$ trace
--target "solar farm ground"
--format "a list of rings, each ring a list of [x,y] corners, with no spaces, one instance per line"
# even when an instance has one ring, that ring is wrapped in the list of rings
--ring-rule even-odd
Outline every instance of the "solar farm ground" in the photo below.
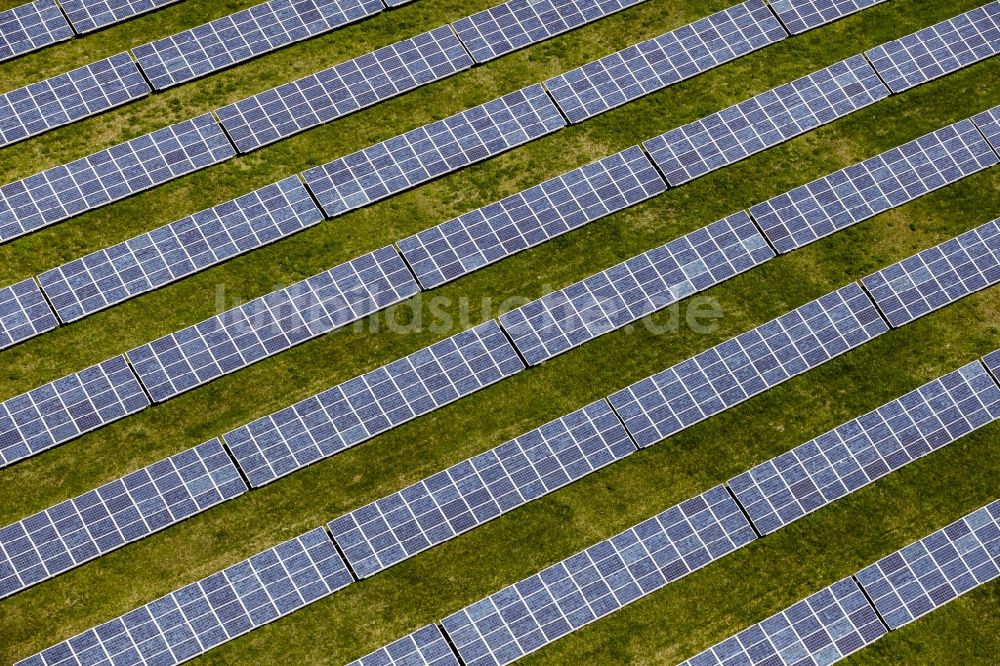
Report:
[[[911,254],[1000,216],[1000,171],[994,167],[776,260],[703,293],[722,311],[711,332],[671,331],[668,313],[652,317],[667,333],[639,325],[612,333],[354,448],[0,602],[0,664],[15,661],[531,429]],[[994,287],[940,310],[565,488],[213,651],[192,664],[345,663],[935,378],[1000,347],[1000,288]],[[508,299],[533,299],[771,196],[998,104],[999,59],[994,58],[891,98],[739,163],[413,299],[393,315],[414,332],[391,331],[382,316],[317,339],[0,472],[0,524],[10,523],[487,319]],[[981,0],[891,0],[845,19],[795,37],[500,156],[366,208],[0,352],[0,399],[4,399],[206,318],[216,312],[337,264],[862,51],[981,5]],[[524,659],[524,664],[676,663],[1000,496],[1000,423],[994,423]],[[6,285],[279,179],[538,81],[724,8],[733,0],[650,0],[637,7],[260,150],[0,246],[0,284]],[[493,0],[419,0],[407,6],[1,150],[0,182],[10,182],[225,104],[490,6]],[[845,660],[849,664],[994,664],[1000,651],[1000,585],[983,586]],[[255,3],[186,0],[137,19],[0,65],[0,88],[11,90]],[[442,311],[455,319],[448,330],[427,325]],[[22,1],[0,0],[0,11]]]

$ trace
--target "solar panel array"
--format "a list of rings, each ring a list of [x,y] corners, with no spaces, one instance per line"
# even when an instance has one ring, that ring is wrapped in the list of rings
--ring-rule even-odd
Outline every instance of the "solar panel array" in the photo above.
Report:
[[[347,666],[459,666],[458,660],[437,625],[430,624],[366,656],[352,662]]]
[[[0,290],[0,349],[6,348],[35,336],[54,329],[58,323],[34,279],[30,278]]]
[[[0,13],[0,62],[72,37],[73,31],[55,0],[35,0]]]
[[[0,529],[0,598],[9,595],[142,538],[243,493],[247,489],[237,469],[217,438],[175,455]]]
[[[855,576],[890,629],[898,629],[976,587],[1000,576],[1000,501],[996,501],[928,536],[903,548],[859,572]]]
[[[607,540],[598,543],[522,581],[469,606],[444,619],[442,623],[446,634],[467,666],[494,666],[507,664],[666,585],[753,541],[756,536],[740,509],[722,485],[705,492]]]
[[[1000,418],[1000,390],[980,363],[976,361],[791,450],[732,479],[728,485],[760,533],[768,534],[954,441],[967,434]]]
[[[890,94],[863,56],[857,55],[801,78],[768,91],[716,113],[675,129],[645,142],[644,146],[672,186],[676,186],[733,163],[874,103]]]
[[[235,155],[235,150],[211,115],[207,114],[169,126],[64,165],[55,167],[21,180],[0,187],[0,242],[3,242],[222,161]]]
[[[142,293],[155,289],[216,264],[319,223],[324,217],[297,176],[293,176],[209,209],[204,210],[118,244],[74,260],[43,273],[37,278],[63,323],[73,321]]]
[[[644,0],[510,0],[504,3],[453,22],[454,28],[477,62],[482,63],[532,44],[592,22],[639,3]]]
[[[983,225],[937,246],[930,248],[870,275],[862,281],[880,309],[894,327],[899,327],[974,292],[1000,282],[1000,218]]]
[[[18,666],[78,665],[104,663],[166,666],[178,664],[245,633],[279,618],[347,586],[353,580],[325,531],[317,528],[198,581],[19,662]]]
[[[640,447],[649,446],[708,417],[723,411],[792,377],[807,371],[887,331],[888,327],[869,298],[857,283],[852,283],[771,321],[613,394],[609,400]]]
[[[379,13],[385,7],[379,0],[269,0],[269,1],[223,17],[202,25],[131,49],[140,67],[155,89],[160,90],[205,75],[295,42],[307,39],[360,19]]]
[[[458,399],[525,368],[495,320],[491,320],[295,404],[224,435],[224,439],[252,486],[258,487]]]
[[[882,44],[865,52],[876,70],[892,91],[898,93],[1000,53],[1000,0],[995,1],[897,40]]]
[[[173,3],[179,0],[61,0],[61,5],[77,33],[85,33],[114,24]]]
[[[148,95],[150,88],[127,51],[111,57],[27,86],[0,95],[0,146],[5,146],[26,138]]]
[[[73,374],[66,376],[0,403],[0,468],[11,464],[109,423],[147,408],[149,402],[141,386],[127,364],[124,356],[118,356]]]
[[[657,37],[632,46],[547,80],[545,84],[561,110],[571,122],[576,123],[717,66],[785,38],[787,33],[763,0],[750,0]]]
[[[363,206],[460,168],[490,157],[564,127],[565,121],[541,85],[536,84],[438,121],[431,123],[303,173],[306,183],[329,217]]]
[[[770,0],[770,5],[772,9],[778,16],[792,35],[800,34],[814,28],[834,21],[846,16],[886,1],[887,0]]]
[[[275,291],[228,311],[129,351],[127,355],[136,373],[154,401],[160,402],[313,338],[336,329],[407,298],[419,290],[415,280],[394,248],[387,246],[280,290]]]
[[[985,136],[995,151],[1000,152],[1000,105],[988,110],[973,117],[974,122]]]
[[[752,626],[685,662],[680,666],[783,666],[832,664],[869,645],[885,634],[887,630],[855,581],[849,577],[841,580],[761,622]]]
[[[424,288],[430,289],[468,273],[663,192],[666,184],[640,148],[636,146],[594,162],[399,241],[398,246]]]
[[[309,128],[317,126],[431,82],[445,78],[472,65],[472,59],[450,27],[445,26],[387,46],[303,78],[271,89],[218,109],[216,114],[241,153],[245,153]]]
[[[623,426],[606,401],[602,400],[520,436],[484,453],[468,459],[396,493],[355,510],[329,523],[330,531],[355,574],[365,578],[581,478],[636,451]]]
[[[750,213],[779,253],[786,253],[887,210],[896,207],[978,171],[998,163],[998,158],[971,121],[964,120],[802,186],[751,207]]]

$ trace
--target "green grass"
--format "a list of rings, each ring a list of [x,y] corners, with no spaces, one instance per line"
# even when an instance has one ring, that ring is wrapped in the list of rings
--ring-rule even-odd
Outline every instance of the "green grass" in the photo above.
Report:
[[[771,262],[706,292],[726,312],[714,333],[654,335],[641,326],[620,330],[322,462],[0,602],[0,663],[10,663],[579,407],[912,253],[1000,216],[1000,169],[991,169]],[[922,384],[1000,346],[1000,295],[996,287],[963,300],[561,490],[200,657],[196,664],[345,663]],[[982,0],[894,0],[794,38],[498,157],[345,216],[0,353],[1,400],[215,314],[220,287],[227,307],[297,280],[886,41],[980,5]],[[999,496],[1000,426],[994,424],[542,650],[523,663],[671,663],[683,659]],[[995,105],[1000,59],[993,59],[894,97],[742,162],[435,290],[420,301],[425,317],[430,295],[473,304],[469,326],[494,315],[504,299],[537,297],[778,193]],[[635,8],[285,141],[0,246],[0,285],[6,285],[307,168],[550,76],[733,4],[731,0],[651,0]],[[364,329],[329,334],[0,472],[0,525],[12,522],[445,337],[427,330],[406,335]],[[492,1],[419,0],[408,6],[0,151],[0,182],[10,182],[488,7]],[[978,589],[852,657],[852,664],[993,664],[1000,653],[1000,589],[995,583]],[[0,65],[4,91],[255,3],[187,0],[130,22]],[[21,1],[0,0],[0,10]]]

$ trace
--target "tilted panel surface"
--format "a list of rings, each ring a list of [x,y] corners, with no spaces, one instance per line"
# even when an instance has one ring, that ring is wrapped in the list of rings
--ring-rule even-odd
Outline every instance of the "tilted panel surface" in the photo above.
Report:
[[[77,33],[84,33],[127,20],[135,16],[160,8],[178,1],[179,0],[61,0],[61,5]]]
[[[366,656],[352,662],[347,666],[460,666],[457,658],[436,624],[430,624]]]
[[[792,34],[799,34],[814,28],[837,20],[843,17],[868,8],[886,1],[887,0],[770,0],[770,6]]]
[[[58,323],[51,309],[34,279],[30,278],[0,290],[0,350],[56,328]]]
[[[0,62],[72,37],[74,33],[55,0],[35,0],[0,13]]]

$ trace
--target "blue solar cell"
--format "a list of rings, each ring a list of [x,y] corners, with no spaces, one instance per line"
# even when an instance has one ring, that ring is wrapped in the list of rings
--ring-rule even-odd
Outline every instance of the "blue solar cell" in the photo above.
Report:
[[[928,193],[995,164],[1000,160],[970,120],[964,120],[858,163],[751,207],[750,213],[779,253],[786,253]]]
[[[888,327],[869,298],[857,283],[852,283],[771,321],[613,394],[609,399],[635,440],[642,447],[649,446],[683,429],[725,410],[854,348],[887,331]]]
[[[167,458],[70,500],[65,501],[13,524],[0,528],[0,598],[76,567],[133,541],[138,540],[245,492],[247,488],[233,462],[217,438],[198,446]]]
[[[0,289],[0,350],[8,347],[55,328],[58,324],[51,310],[34,279],[29,278],[12,286]]]
[[[35,0],[0,13],[0,62],[72,37],[73,31],[55,0]]]
[[[352,446],[523,370],[524,366],[496,322],[491,320],[295,404],[224,435],[224,439],[253,487],[257,487]]]
[[[623,426],[606,401],[601,400],[427,478],[401,491],[353,511],[329,523],[329,529],[355,574],[361,578],[369,577],[391,566],[581,478],[632,453],[636,450]]]
[[[142,293],[150,291],[319,223],[324,218],[299,178],[293,176],[209,209],[204,210],[113,246],[90,254],[43,273],[37,278],[63,323],[73,321]]]
[[[445,631],[466,666],[496,666],[510,663],[716,560],[754,540],[756,536],[740,509],[723,486],[717,486],[621,533],[465,608],[441,621]]]
[[[216,110],[221,123],[240,151],[245,153],[309,128],[326,123],[433,81],[445,78],[472,65],[472,59],[448,25],[387,46],[303,78],[271,89]]]
[[[566,123],[541,85],[535,84],[447,118],[421,127],[303,173],[306,183],[329,217],[363,206],[458,169],[488,158],[562,128]]]
[[[817,27],[837,20],[843,17],[868,8],[886,1],[887,0],[770,0],[770,6],[782,21],[791,34],[799,34]]]
[[[385,8],[380,0],[269,0],[269,1],[223,17],[191,29],[132,49],[140,67],[155,89],[159,90],[200,77],[292,43],[304,40],[381,12]]]
[[[1000,152],[1000,105],[975,116],[973,120],[978,127],[985,136],[995,151]]]
[[[635,146],[564,174],[494,203],[485,206],[404,239],[397,244],[425,290],[437,286],[622,209],[626,208],[665,191],[666,185],[641,149]]]
[[[570,122],[576,123],[695,75],[785,38],[787,33],[763,0],[749,0],[698,21],[609,55],[546,81],[545,85]]]
[[[437,625],[428,625],[405,637],[393,642],[366,656],[352,662],[347,666],[460,666],[457,658]]]
[[[178,1],[179,0],[61,0],[61,5],[77,33],[86,33],[113,24],[118,23]]]
[[[1000,390],[980,363],[976,361],[956,371],[943,376],[867,414],[844,424],[732,479],[728,485],[760,533],[768,534],[970,433],[1000,418]]]
[[[235,155],[235,149],[211,115],[205,115],[169,126],[64,165],[55,167],[18,181],[0,187],[0,243],[14,238],[225,160]]]
[[[646,141],[644,146],[672,186],[676,186],[733,163],[872,104],[890,94],[863,55],[857,55],[713,114]]]
[[[983,358],[984,364],[990,372],[996,381],[1000,382],[1000,349]]]

